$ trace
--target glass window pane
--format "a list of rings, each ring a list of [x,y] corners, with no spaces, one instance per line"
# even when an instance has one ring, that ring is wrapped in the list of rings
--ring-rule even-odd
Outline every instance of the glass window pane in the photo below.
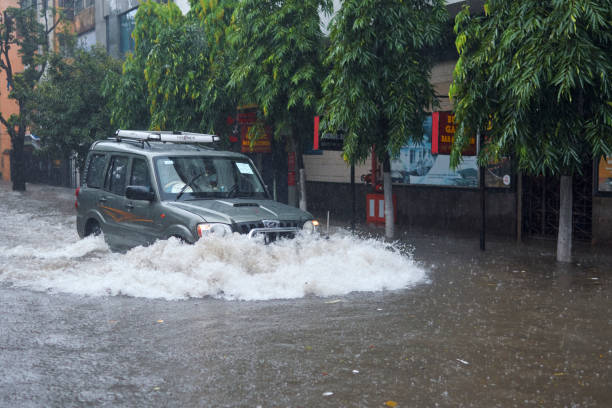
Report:
[[[93,188],[100,188],[102,185],[104,165],[105,163],[105,156],[101,154],[92,155],[87,171],[86,186]]]
[[[124,157],[113,157],[111,165],[112,170],[110,171],[109,190],[113,193],[119,195],[124,195],[125,192],[128,158]]]
[[[134,29],[135,25],[135,17],[137,9],[131,11],[121,15],[120,18],[120,51],[123,55],[128,52],[133,52],[135,48],[135,43],[132,37],[132,33]]]
[[[132,171],[129,184],[132,185],[143,186],[150,187],[150,184],[147,165],[145,160],[141,159],[134,159],[132,166]]]

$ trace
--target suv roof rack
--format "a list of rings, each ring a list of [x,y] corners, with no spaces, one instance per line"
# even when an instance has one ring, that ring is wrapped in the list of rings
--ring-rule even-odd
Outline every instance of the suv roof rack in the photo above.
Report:
[[[122,139],[139,141],[144,142],[161,142],[184,143],[213,143],[220,140],[219,136],[208,134],[195,133],[178,131],[150,131],[128,130],[123,130],[119,129],[115,132],[115,136],[118,142]]]

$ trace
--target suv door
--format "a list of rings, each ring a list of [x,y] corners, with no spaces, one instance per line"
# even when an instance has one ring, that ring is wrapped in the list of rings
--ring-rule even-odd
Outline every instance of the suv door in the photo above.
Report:
[[[111,248],[126,248],[130,246],[129,239],[126,238],[123,224],[128,220],[131,215],[127,210],[126,205],[125,191],[129,160],[128,156],[112,155],[106,174],[104,186],[105,193],[100,195],[99,206],[105,216],[106,222],[104,230],[105,239]]]
[[[160,232],[160,226],[155,223],[154,210],[157,208],[155,200],[151,202],[146,200],[130,200],[126,198],[125,210],[133,216],[124,224],[126,228],[126,233],[130,238],[132,246],[143,245],[147,245],[152,243],[159,238]],[[152,186],[148,162],[142,157],[133,157],[131,163],[129,177],[127,186],[143,186],[152,190]]]

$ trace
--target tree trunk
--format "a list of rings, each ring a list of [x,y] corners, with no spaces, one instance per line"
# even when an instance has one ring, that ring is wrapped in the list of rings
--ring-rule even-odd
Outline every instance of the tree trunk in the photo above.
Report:
[[[394,212],[392,196],[392,184],[390,164],[390,158],[387,153],[383,163],[383,179],[384,199],[385,231],[385,235],[387,239],[394,239]]]
[[[306,174],[304,165],[301,139],[299,136],[299,128],[295,125],[292,130],[294,137],[294,143],[296,155],[296,163],[298,168],[299,186],[299,208],[304,211],[307,211],[307,205],[306,182]]]
[[[572,218],[573,198],[572,175],[562,175],[560,182],[560,200],[559,223],[557,246],[557,261],[562,262],[571,262],[572,238]]]
[[[306,185],[306,176],[305,169],[300,167],[299,172],[299,185],[300,189],[299,194],[299,208],[303,211],[307,211]]]
[[[12,147],[11,158],[11,171],[12,189],[15,191],[26,191],[25,172],[24,143],[24,132],[19,131],[17,135],[11,138]]]

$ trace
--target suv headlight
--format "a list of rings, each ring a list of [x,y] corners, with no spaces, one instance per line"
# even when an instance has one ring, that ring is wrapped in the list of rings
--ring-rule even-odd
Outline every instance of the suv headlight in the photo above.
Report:
[[[222,237],[227,236],[232,234],[231,228],[228,224],[218,223],[202,223],[197,225],[197,232],[199,237],[211,236],[218,237]]]
[[[309,233],[313,233],[317,232],[319,224],[320,223],[316,220],[309,220],[304,223],[302,228],[305,232]]]

